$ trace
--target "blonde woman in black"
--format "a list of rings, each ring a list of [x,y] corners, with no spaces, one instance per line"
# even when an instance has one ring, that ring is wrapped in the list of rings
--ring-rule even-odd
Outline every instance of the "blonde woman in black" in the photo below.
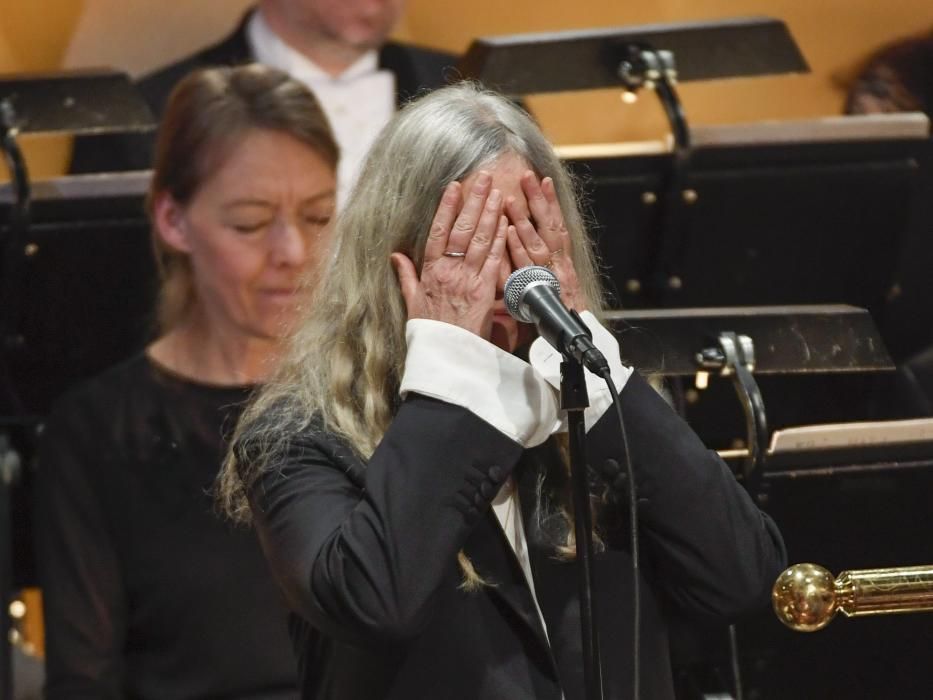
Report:
[[[155,251],[162,274],[159,336],[143,352],[66,394],[47,422],[40,453],[38,554],[45,605],[47,649],[47,698],[69,700],[80,698],[223,698],[296,698],[296,668],[286,631],[286,614],[253,532],[232,528],[216,515],[210,491],[226,449],[226,441],[250,392],[263,381],[278,357],[282,339],[306,293],[304,282],[326,250],[334,198],[337,149],[318,103],[308,90],[278,71],[256,65],[202,71],[187,77],[174,91],[161,124],[149,202]]]

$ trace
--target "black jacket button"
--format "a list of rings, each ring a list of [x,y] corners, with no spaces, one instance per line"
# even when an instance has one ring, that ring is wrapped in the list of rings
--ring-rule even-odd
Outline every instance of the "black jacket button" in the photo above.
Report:
[[[602,473],[607,480],[613,480],[617,474],[624,473],[619,464],[615,459],[610,458],[605,461],[602,468]]]
[[[479,490],[485,500],[491,500],[498,490],[498,486],[489,481],[483,480],[479,486]]]

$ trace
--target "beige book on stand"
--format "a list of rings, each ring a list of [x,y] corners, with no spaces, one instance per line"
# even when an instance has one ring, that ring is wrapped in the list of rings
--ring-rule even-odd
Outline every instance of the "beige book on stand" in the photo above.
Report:
[[[768,466],[795,465],[820,466],[839,463],[898,462],[933,459],[933,417],[901,420],[837,423],[792,427],[774,431],[768,450]]]

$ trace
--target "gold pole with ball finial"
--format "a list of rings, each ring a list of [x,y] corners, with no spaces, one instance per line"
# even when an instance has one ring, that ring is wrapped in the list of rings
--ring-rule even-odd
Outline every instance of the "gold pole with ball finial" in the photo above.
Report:
[[[835,580],[829,570],[814,564],[805,563],[795,565],[787,569],[779,576],[772,589],[772,602],[775,613],[783,623],[794,630],[808,632],[820,630],[828,624],[839,611],[848,617],[913,612],[933,611],[933,565],[844,571]]]

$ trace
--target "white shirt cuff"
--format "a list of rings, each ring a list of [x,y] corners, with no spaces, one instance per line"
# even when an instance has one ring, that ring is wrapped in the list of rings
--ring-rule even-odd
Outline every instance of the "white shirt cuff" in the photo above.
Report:
[[[413,392],[460,406],[470,411],[525,447],[532,447],[542,443],[560,426],[558,398],[551,385],[528,363],[470,332],[455,325],[427,319],[412,319],[406,324],[407,356],[400,387],[402,398]]]
[[[593,343],[605,357],[610,367],[610,374],[617,391],[620,393],[634,370],[622,365],[618,341],[610,331],[600,324],[597,318],[590,311],[583,311],[580,315],[593,337]],[[529,362],[550,385],[559,391],[560,387],[560,366],[563,360],[561,354],[542,338],[538,338],[532,344],[529,351]],[[587,432],[613,404],[611,394],[604,380],[586,369],[585,378],[590,405],[583,413]],[[567,430],[565,416],[558,431]]]

